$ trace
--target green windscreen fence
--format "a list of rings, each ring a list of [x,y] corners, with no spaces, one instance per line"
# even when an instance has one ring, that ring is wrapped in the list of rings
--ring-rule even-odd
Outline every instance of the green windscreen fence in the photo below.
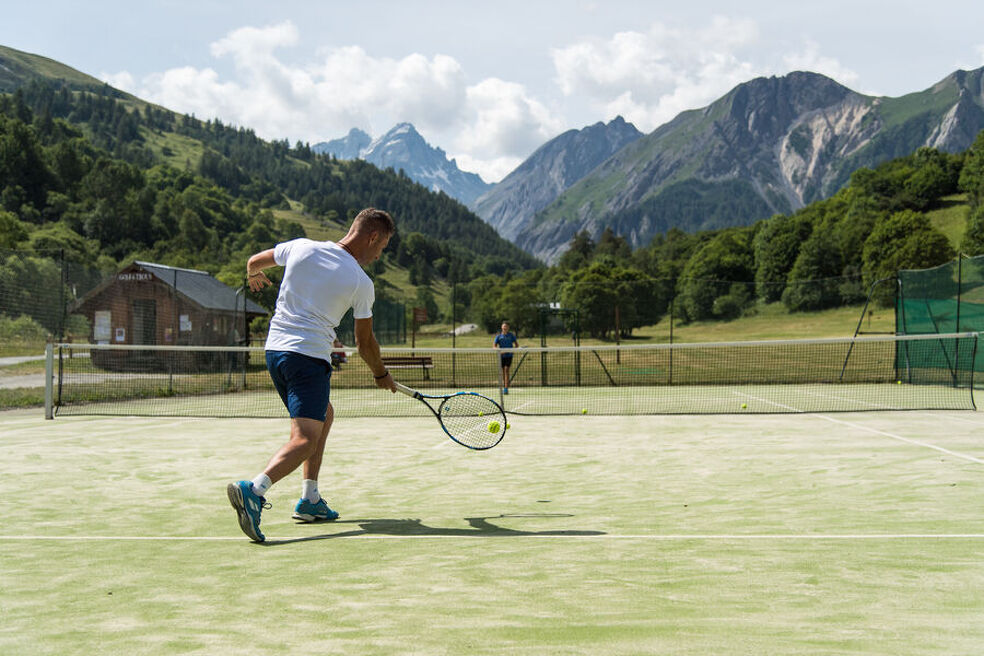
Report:
[[[955,333],[960,332],[984,332],[984,256],[962,257],[934,268],[919,270],[903,270],[899,272],[900,287],[901,291],[896,300],[897,323],[901,334],[910,335]],[[977,371],[984,371],[984,357],[978,357],[974,366]],[[904,365],[905,353],[899,352],[900,365]],[[937,357],[944,357],[946,348],[936,353]],[[949,358],[960,358],[960,353],[950,353]]]

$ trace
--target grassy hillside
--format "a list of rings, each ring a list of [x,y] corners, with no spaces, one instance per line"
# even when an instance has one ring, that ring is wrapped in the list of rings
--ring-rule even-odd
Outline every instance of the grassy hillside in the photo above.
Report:
[[[966,194],[956,194],[941,198],[941,207],[928,211],[926,214],[934,228],[938,230],[946,236],[955,250],[959,251],[962,240],[967,229],[967,220],[969,208]]]
[[[64,80],[73,88],[97,89],[105,85],[102,81],[56,61],[42,56],[24,52],[0,45],[0,92],[11,91],[22,85],[26,79],[39,78]]]

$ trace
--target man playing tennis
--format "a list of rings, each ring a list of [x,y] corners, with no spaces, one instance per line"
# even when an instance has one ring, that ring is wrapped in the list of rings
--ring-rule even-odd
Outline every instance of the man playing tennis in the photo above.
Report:
[[[501,331],[494,337],[493,344],[496,348],[511,348],[518,347],[518,339],[514,333],[510,332],[508,322],[504,321],[501,325]],[[508,394],[509,386],[509,375],[513,357],[512,352],[500,354],[500,363],[502,371],[503,394]]]
[[[291,417],[290,438],[270,460],[265,469],[252,480],[243,480],[227,485],[228,497],[238,516],[240,529],[256,543],[266,540],[259,527],[261,511],[266,507],[265,493],[272,485],[303,464],[302,496],[295,506],[293,517],[306,522],[337,519],[338,513],[330,509],[318,490],[317,481],[327,437],[333,420],[333,409],[329,401],[331,369],[330,362],[336,328],[347,309],[353,308],[357,351],[370,368],[379,388],[396,391],[394,381],[382,363],[379,346],[372,329],[373,282],[361,268],[378,259],[396,229],[392,217],[383,211],[368,207],[356,216],[347,234],[338,243],[296,239],[251,256],[247,264],[248,286],[255,292],[272,284],[262,270],[275,266],[285,266],[284,274],[265,346],[267,367],[276,388]]]

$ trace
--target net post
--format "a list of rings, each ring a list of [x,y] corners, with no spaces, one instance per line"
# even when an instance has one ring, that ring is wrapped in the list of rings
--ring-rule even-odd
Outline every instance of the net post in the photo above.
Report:
[[[45,394],[44,398],[45,406],[45,419],[49,420],[53,419],[53,378],[54,374],[53,359],[53,344],[49,341],[45,347]]]
[[[976,411],[977,409],[976,403],[974,397],[974,375],[976,368],[976,359],[979,345],[980,333],[975,332],[972,341],[972,353],[969,360],[970,366],[968,385],[970,393],[971,405],[972,409]]]

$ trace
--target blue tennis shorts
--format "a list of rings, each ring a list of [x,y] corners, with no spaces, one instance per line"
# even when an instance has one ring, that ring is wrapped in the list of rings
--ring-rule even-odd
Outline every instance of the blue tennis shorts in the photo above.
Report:
[[[330,392],[331,366],[324,360],[293,352],[267,350],[266,355],[267,367],[273,382],[291,418],[308,418],[325,421]]]

